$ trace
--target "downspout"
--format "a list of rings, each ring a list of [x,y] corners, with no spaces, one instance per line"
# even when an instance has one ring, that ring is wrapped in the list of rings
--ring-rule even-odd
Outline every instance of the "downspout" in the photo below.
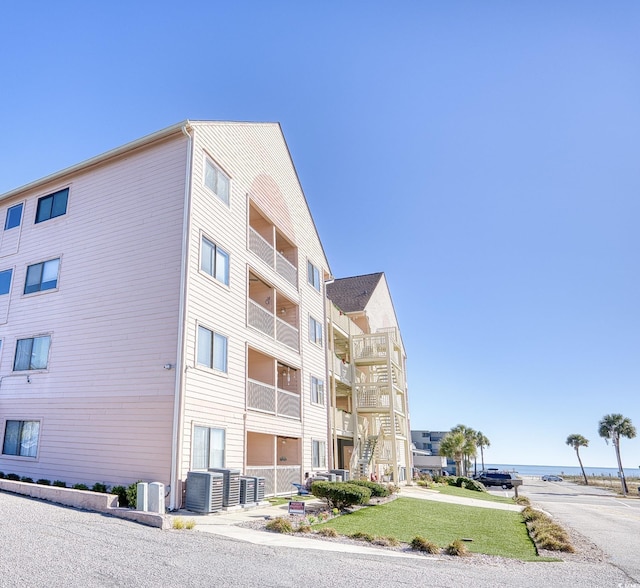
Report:
[[[170,511],[179,509],[182,505],[182,489],[180,484],[182,457],[182,440],[184,432],[184,411],[186,376],[187,367],[185,362],[186,352],[187,287],[189,274],[189,253],[191,222],[191,186],[193,155],[193,138],[190,132],[191,128],[188,123],[182,127],[182,131],[187,138],[187,157],[185,175],[185,188],[183,210],[183,225],[181,271],[180,298],[178,326],[178,341],[174,398],[173,432],[172,447],[171,484],[169,506]]]
[[[328,436],[327,453],[328,451],[327,462],[328,466],[333,464],[333,468],[327,467],[327,470],[338,467],[334,462],[333,433],[333,424],[331,404],[329,400],[329,386],[330,382],[329,375],[329,355],[333,346],[333,327],[329,328],[327,318],[327,303],[328,299],[326,291],[326,285],[334,282],[333,275],[328,279],[323,280],[323,322],[326,328],[325,355],[325,382],[328,384],[325,388],[325,400],[327,408],[327,430]],[[331,344],[330,341],[330,334],[331,336]]]

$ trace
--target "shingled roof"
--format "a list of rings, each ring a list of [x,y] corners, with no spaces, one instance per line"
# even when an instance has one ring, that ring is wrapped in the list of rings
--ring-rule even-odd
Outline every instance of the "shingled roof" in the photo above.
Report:
[[[364,310],[373,292],[384,274],[380,272],[366,275],[335,279],[333,283],[327,284],[326,289],[328,298],[345,313],[361,311]]]

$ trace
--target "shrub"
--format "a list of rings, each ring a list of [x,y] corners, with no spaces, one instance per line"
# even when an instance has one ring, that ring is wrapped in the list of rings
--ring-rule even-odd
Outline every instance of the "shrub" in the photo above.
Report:
[[[390,495],[398,494],[400,491],[400,486],[396,484],[392,483],[386,485],[387,490],[388,490]]]
[[[194,529],[196,525],[196,521],[194,519],[190,519],[185,522],[185,529],[190,530]]]
[[[441,483],[446,480],[445,479],[443,476],[437,475],[435,475],[431,478],[433,478],[433,482],[437,484]]]
[[[485,486],[481,482],[468,478],[462,477],[458,479],[461,480],[461,487],[470,490],[480,492],[486,492]]]
[[[417,536],[411,541],[410,545],[413,550],[420,551],[431,554],[435,554],[439,552],[439,548],[436,544],[421,536]]]
[[[51,481],[47,479],[38,479],[36,482],[36,484],[42,485],[49,486],[51,485]]]
[[[394,547],[399,545],[400,543],[395,537],[387,536],[381,536],[379,537],[375,537],[373,544],[386,547]]]
[[[353,533],[349,535],[350,538],[358,540],[362,540],[371,543],[375,540],[374,536],[368,533],[358,531]]]
[[[5,477],[5,473],[1,471],[0,472],[0,479],[4,479]]]
[[[311,493],[318,498],[325,499],[330,508],[344,509],[354,505],[367,504],[371,497],[371,491],[366,487],[348,482],[335,482],[320,481],[312,483]]]
[[[278,517],[268,522],[265,526],[266,529],[274,532],[283,533],[293,533],[293,528],[291,522],[287,519],[283,517]]]
[[[456,539],[449,544],[445,548],[445,553],[449,555],[456,556],[462,556],[467,555],[468,551],[466,546],[464,544],[460,539]]]
[[[514,502],[519,505],[526,506],[530,506],[530,501],[528,497],[524,496],[513,497]]]
[[[365,480],[355,480],[347,483],[354,485],[361,486],[369,489],[371,493],[371,497],[386,497],[390,495],[390,492],[388,487],[382,484],[376,482]]]
[[[127,503],[130,508],[136,508],[137,502],[137,484],[141,482],[140,480],[131,484],[126,488],[126,493]]]
[[[93,492],[102,493],[107,493],[108,489],[107,485],[103,483],[96,482],[92,487],[91,489]]]
[[[114,494],[118,496],[118,505],[121,507],[128,507],[129,505],[126,492],[126,487],[119,485],[111,488],[111,494]]]
[[[335,528],[331,527],[324,527],[318,530],[318,534],[325,537],[337,537],[338,533]]]
[[[12,473],[10,473],[6,475],[6,479],[14,481],[20,481],[20,476],[16,474]]]
[[[543,512],[536,510],[528,506],[523,509],[521,513],[525,522],[529,522],[538,520],[548,518]]]
[[[312,529],[310,525],[306,524],[302,524],[297,527],[296,532],[303,533],[311,533]]]
[[[185,528],[185,523],[183,519],[179,517],[177,517],[172,520],[172,528],[176,530],[180,530]]]
[[[60,480],[56,480],[53,482],[53,486],[58,487],[66,488],[67,486],[66,482]]]
[[[21,478],[20,481],[26,483],[34,483],[34,480],[30,477],[25,476]]]
[[[536,511],[527,507],[522,512],[531,511],[529,518],[526,519],[529,532],[532,539],[538,549],[545,549],[555,551],[560,551],[573,553],[575,550],[571,544],[570,539],[566,531],[559,525],[555,523],[546,515],[540,511]],[[531,516],[534,512],[535,516]]]
[[[454,476],[447,476],[449,477],[443,478],[443,481],[447,484],[451,486],[459,486],[458,483],[458,477]]]
[[[89,490],[89,488],[86,484],[82,483],[77,483],[72,485],[72,489],[81,490]]]

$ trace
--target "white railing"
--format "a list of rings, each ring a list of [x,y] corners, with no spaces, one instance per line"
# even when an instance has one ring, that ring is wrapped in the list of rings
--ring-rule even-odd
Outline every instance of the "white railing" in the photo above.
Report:
[[[361,330],[353,323],[346,314],[342,313],[330,300],[327,300],[327,312],[330,313],[331,319],[334,324],[347,334],[351,334],[355,329],[357,333]]]
[[[297,351],[299,350],[299,342],[298,329],[297,329],[279,318],[276,318],[276,339],[280,342]]]
[[[294,465],[290,466],[266,466],[246,467],[246,476],[264,477],[265,481],[265,496],[273,496],[277,494],[290,494],[296,490],[292,484],[301,482],[302,478],[302,469],[300,465]]]
[[[252,300],[248,300],[248,324],[252,327],[272,337],[274,334],[274,322],[275,318],[274,315]]]
[[[256,410],[258,410],[275,414],[276,410],[276,400],[275,387],[253,380],[249,379],[247,383],[247,407]]]
[[[272,268],[274,267],[274,247],[267,241],[254,229],[250,227],[249,230],[249,249]]]
[[[386,335],[366,335],[366,336],[354,338],[353,344],[354,354],[354,358],[363,360],[370,359],[380,360],[387,357],[388,349]]]
[[[358,409],[365,408],[381,408],[388,409],[390,405],[390,400],[389,393],[383,387],[372,385],[356,386],[356,405]]]
[[[294,264],[293,264],[280,253],[276,251],[276,272],[284,278],[291,284],[294,286],[297,286],[297,280],[298,274],[297,269]]]
[[[277,392],[277,415],[298,419],[300,419],[301,414],[300,401],[300,395],[278,389]]]
[[[349,432],[353,433],[354,429],[353,422],[354,424],[353,414],[344,411],[339,409],[334,408],[334,429],[340,431],[345,432]]]
[[[332,369],[334,376],[340,379],[344,383],[348,385],[352,385],[352,368],[351,364],[345,362],[340,358],[336,356],[333,356],[333,362]]]

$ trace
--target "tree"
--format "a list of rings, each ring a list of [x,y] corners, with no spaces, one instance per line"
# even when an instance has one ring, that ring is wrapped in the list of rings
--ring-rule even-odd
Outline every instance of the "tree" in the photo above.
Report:
[[[460,476],[462,470],[461,466],[464,455],[465,444],[466,442],[464,434],[461,432],[452,432],[447,433],[442,439],[441,438],[439,451],[440,455],[444,456],[453,460],[456,466],[456,475]]]
[[[585,485],[588,485],[588,481],[581,459],[579,452],[579,447],[588,447],[589,442],[590,441],[583,436],[578,434],[572,434],[567,437],[566,444],[572,447],[576,452],[585,483]]]
[[[627,495],[628,491],[620,454],[620,438],[625,437],[629,439],[636,437],[636,430],[629,418],[625,417],[621,414],[606,414],[599,423],[599,435],[608,443],[610,439],[615,449],[617,459],[623,494]]]
[[[468,464],[470,464],[471,458],[476,457],[476,436],[477,434],[475,430],[462,424],[460,424],[450,430],[453,433],[462,433],[464,437],[464,444],[462,452],[463,454],[463,475],[467,476],[468,470]]]
[[[486,469],[485,468],[483,451],[485,447],[486,448],[490,447],[490,442],[488,438],[479,430],[476,434],[476,441],[475,439],[476,447],[480,448],[482,470]]]

